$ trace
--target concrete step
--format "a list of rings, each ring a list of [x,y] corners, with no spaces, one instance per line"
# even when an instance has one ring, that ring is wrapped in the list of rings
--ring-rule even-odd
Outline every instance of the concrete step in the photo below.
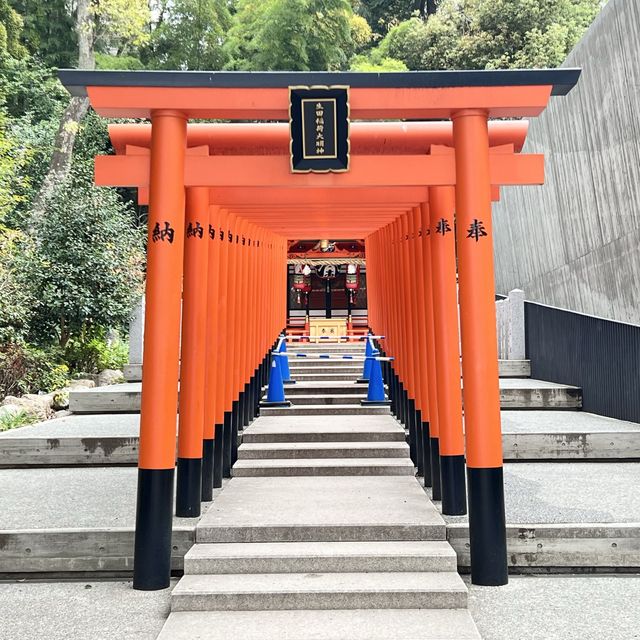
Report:
[[[139,430],[139,414],[101,414],[71,415],[0,433],[0,467],[91,465],[134,465],[138,462]],[[640,424],[613,419],[581,411],[553,410],[502,411],[503,450],[505,461],[549,460],[618,460],[640,459]],[[323,416],[293,416],[286,417],[261,417],[243,431],[244,443],[344,443],[345,447],[352,443],[383,443],[402,442],[405,436],[401,426],[387,416],[348,416],[336,424],[334,419],[329,425]]]
[[[582,405],[582,393],[581,388],[533,379],[500,378],[500,400],[502,409],[579,409]]]
[[[363,366],[352,365],[318,366],[314,367],[310,366],[303,367],[298,365],[298,367],[290,365],[290,372],[293,378],[299,375],[314,374],[335,374],[339,375],[344,374],[353,374],[359,377],[363,371]]]
[[[531,374],[531,364],[529,360],[499,360],[499,373],[500,377],[528,378]]]
[[[112,385],[85,390],[81,392],[71,391],[69,395],[69,409],[75,413],[135,413],[140,411],[140,405],[141,383],[123,383],[125,384]]]
[[[467,607],[467,588],[456,572],[414,572],[372,573],[314,573],[268,574],[186,575],[176,585],[171,595],[171,611],[252,610],[363,609],[456,609]]]
[[[350,381],[355,382],[360,376],[362,372],[361,369],[343,372],[319,373],[299,373],[295,371],[291,371],[291,379],[302,382],[317,381],[329,382],[336,381]]]
[[[302,381],[289,385],[285,385],[285,394],[288,396],[305,395],[335,395],[344,394],[348,395],[362,393],[366,393],[367,389],[367,384],[358,384],[353,380],[348,381]]]
[[[362,393],[327,395],[312,394],[314,395],[299,394],[293,395],[288,399],[296,406],[307,405],[356,405],[360,406],[362,400],[367,398],[366,387],[362,387]]]
[[[310,417],[293,418],[287,422],[279,424],[280,418],[276,419],[265,417],[258,420],[243,432],[243,443],[319,443],[324,444],[332,442],[347,443],[370,443],[405,442],[405,436],[404,431],[398,423],[376,416],[370,416],[354,419],[347,423],[335,424],[328,423],[321,417]],[[369,421],[364,423],[365,417]]]
[[[236,462],[232,470],[232,477],[236,478],[245,477],[302,476],[375,476],[404,475],[415,476],[415,470],[413,463],[409,458],[313,458],[297,459],[288,458],[284,459],[243,459]]]
[[[355,351],[352,346],[347,348],[341,347],[338,351],[336,347],[324,348],[320,345],[318,349],[311,350],[287,348],[292,353],[289,362],[291,370],[297,367],[318,367],[322,369],[327,366],[339,366],[342,362],[346,366],[351,367],[355,366],[356,362],[347,360],[328,360],[324,362],[309,361],[295,356],[296,352],[308,353],[310,357],[314,357],[321,353],[327,353],[339,355],[351,355],[355,357],[360,357],[364,355],[364,346]],[[525,378],[531,375],[530,360],[499,360],[499,376],[504,377]],[[124,367],[124,377],[129,382],[138,382],[141,380],[142,364],[131,364]],[[364,364],[358,361],[361,370]]]
[[[324,405],[307,405],[284,407],[260,407],[260,416],[302,416],[325,415],[390,415],[390,411],[388,406],[363,406],[344,404]]]
[[[291,459],[328,458],[406,458],[409,454],[409,448],[406,442],[321,442],[315,443],[243,443],[238,450],[239,459]]]
[[[290,355],[288,359],[290,368],[298,370],[305,369],[317,370],[322,369],[339,370],[345,368],[358,368],[362,371],[364,364],[364,360],[341,359],[333,358],[318,360],[310,360],[306,358],[297,358]],[[358,357],[362,358],[362,355],[353,355],[354,358]]]
[[[294,353],[338,353],[364,354],[365,349],[365,345],[364,341],[350,341],[352,342],[334,343],[328,342],[287,344],[287,351]]]
[[[247,478],[232,478],[199,522],[196,531],[196,542],[312,542],[434,540],[445,540],[445,523],[435,506],[425,498],[424,490],[415,478],[410,476],[341,476],[321,477],[299,476],[295,477]]]
[[[184,557],[184,574],[303,573],[407,572],[427,572],[456,571],[456,554],[447,541],[396,541],[392,542],[312,542],[195,544]]]
[[[237,611],[177,612],[171,613],[157,640],[227,640],[238,636],[240,628],[242,640],[334,640],[392,640],[396,638],[411,640],[482,640],[469,611],[462,609],[418,609],[350,610],[339,609],[331,610]]]

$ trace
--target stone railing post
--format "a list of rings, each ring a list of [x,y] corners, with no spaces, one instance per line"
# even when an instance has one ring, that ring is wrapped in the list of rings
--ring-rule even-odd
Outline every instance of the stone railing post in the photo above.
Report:
[[[134,308],[130,317],[129,332],[129,365],[141,365],[143,358],[144,327],[145,315],[145,297],[142,295],[139,301]]]
[[[525,294],[520,288],[510,291],[507,298],[496,302],[496,315],[499,358],[507,360],[525,360],[525,329],[524,308]]]

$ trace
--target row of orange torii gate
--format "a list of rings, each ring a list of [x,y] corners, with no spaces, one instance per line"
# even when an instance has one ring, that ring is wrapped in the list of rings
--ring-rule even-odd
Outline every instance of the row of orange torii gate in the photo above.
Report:
[[[422,72],[406,74],[310,73],[60,72],[61,79],[74,95],[88,95],[96,112],[107,117],[149,117],[152,125],[111,125],[110,134],[117,155],[96,157],[97,185],[137,187],[140,204],[149,204],[145,335],[134,569],[134,588],[161,589],[169,585],[178,379],[180,383],[177,502],[178,514],[195,516],[234,461],[236,433],[255,416],[273,347],[286,322],[286,264],[288,239],[365,238],[371,330],[386,337],[379,346],[395,360],[386,373],[396,412],[409,425],[414,459],[438,492],[440,478],[444,512],[459,513],[465,509],[465,460],[466,464],[473,582],[480,584],[506,584],[507,567],[494,292],[491,203],[503,185],[543,183],[544,157],[520,153],[528,126],[522,121],[492,121],[488,119],[539,115],[553,95],[565,95],[578,80],[578,70],[506,72]],[[289,126],[284,122],[237,124],[188,124],[189,118],[286,120],[289,112],[289,88],[300,83],[348,85],[352,119],[349,132],[351,160],[348,171],[338,174],[295,174],[291,172]],[[462,359],[465,428],[463,438],[460,355]]]

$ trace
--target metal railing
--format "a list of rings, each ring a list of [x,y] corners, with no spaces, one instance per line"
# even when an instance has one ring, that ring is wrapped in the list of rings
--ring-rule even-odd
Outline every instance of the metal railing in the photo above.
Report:
[[[531,374],[534,378],[582,387],[583,392],[583,410],[614,418],[640,422],[640,326],[605,319],[531,302],[525,302],[526,353],[531,361]]]

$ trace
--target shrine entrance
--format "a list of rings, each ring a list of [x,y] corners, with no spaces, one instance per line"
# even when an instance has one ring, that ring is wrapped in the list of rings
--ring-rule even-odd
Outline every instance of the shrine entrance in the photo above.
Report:
[[[442,498],[443,513],[460,514],[469,511],[472,582],[498,586],[507,582],[507,564],[495,315],[491,205],[503,186],[543,183],[544,157],[521,153],[528,124],[497,119],[539,116],[552,95],[566,95],[578,80],[578,69],[537,71],[412,72],[379,74],[355,73],[100,72],[60,71],[61,80],[73,95],[87,95],[98,114],[107,117],[151,119],[151,125],[111,125],[110,133],[117,155],[96,157],[96,185],[137,187],[139,203],[149,204],[146,312],[134,574],[135,589],[159,589],[169,586],[176,445],[176,410],[180,383],[176,505],[178,515],[195,516],[233,464],[238,430],[255,416],[276,341],[287,325],[287,265],[292,242],[345,239],[364,243],[367,290],[367,323],[383,353],[394,359],[385,374],[397,413],[408,426],[427,481]],[[227,120],[231,123],[195,124],[197,119]],[[464,432],[460,372],[461,356],[464,393]]]

